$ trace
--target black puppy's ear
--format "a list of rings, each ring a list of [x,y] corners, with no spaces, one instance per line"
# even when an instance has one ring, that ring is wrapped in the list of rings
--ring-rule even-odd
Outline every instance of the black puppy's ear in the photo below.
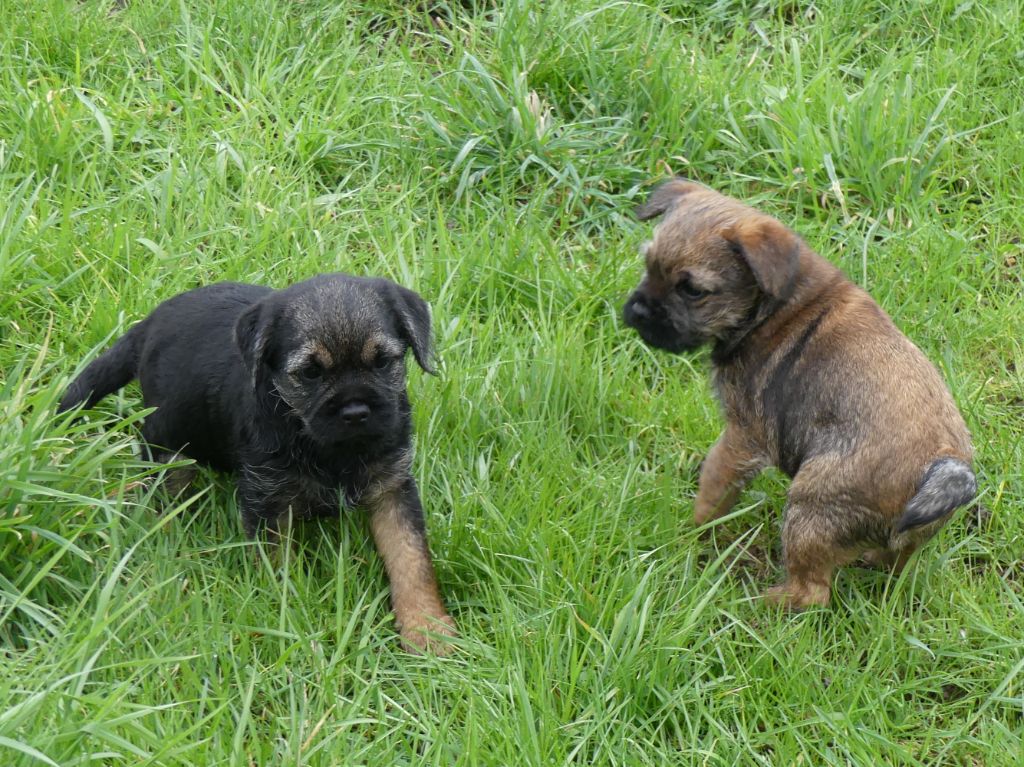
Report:
[[[639,221],[645,221],[663,214],[681,200],[685,195],[703,188],[698,184],[681,178],[677,178],[662,184],[653,190],[647,201],[636,208],[634,212]]]
[[[265,368],[264,363],[269,349],[272,332],[272,321],[269,310],[264,301],[259,301],[247,309],[239,318],[235,327],[235,340],[251,378],[254,389],[258,388]]]
[[[430,307],[423,298],[413,291],[394,284],[390,296],[392,307],[398,320],[401,334],[408,345],[412,348],[416,361],[424,371],[432,374],[436,372],[433,365],[433,351],[431,317]]]
[[[799,269],[800,241],[797,235],[779,222],[769,217],[758,216],[740,222],[726,235],[726,239],[747,264],[761,290],[773,299],[784,301],[790,297],[794,289]]]

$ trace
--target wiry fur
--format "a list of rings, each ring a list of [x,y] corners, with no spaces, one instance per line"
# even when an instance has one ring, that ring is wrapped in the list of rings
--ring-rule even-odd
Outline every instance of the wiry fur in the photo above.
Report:
[[[792,478],[782,535],[788,580],[768,597],[797,607],[828,602],[832,570],[868,551],[871,561],[898,566],[976,492],[969,432],[937,370],[899,330],[864,290],[857,287],[777,220],[697,184],[677,179],[660,186],[637,212],[642,219],[665,215],[645,253],[647,273],[624,307],[624,318],[649,344],[675,353],[711,344],[714,381],[728,425],[704,462],[695,507],[695,520],[700,525],[729,511],[744,485],[765,466],[775,465]]]
[[[407,646],[424,647],[432,643],[422,628],[452,634],[452,624],[439,597],[427,546],[422,508],[411,472],[411,411],[406,389],[404,354],[409,348],[424,368],[431,369],[430,309],[418,295],[388,281],[335,274],[318,276],[280,291],[237,283],[221,283],[183,293],[164,302],[85,369],[69,388],[58,408],[62,412],[81,405],[88,407],[138,377],[145,406],[157,408],[142,425],[147,455],[162,462],[181,454],[237,475],[242,523],[248,537],[275,531],[292,518],[338,515],[340,500],[368,508],[372,518],[386,513],[388,524],[371,524],[395,590],[396,613]],[[395,547],[379,537],[380,530],[417,544]],[[398,606],[419,612],[403,615]]]

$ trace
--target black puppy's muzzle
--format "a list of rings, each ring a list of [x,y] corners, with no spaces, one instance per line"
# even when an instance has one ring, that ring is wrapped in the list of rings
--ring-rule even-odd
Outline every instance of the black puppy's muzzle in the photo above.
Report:
[[[342,421],[348,426],[360,426],[364,424],[369,420],[371,413],[371,408],[367,403],[361,400],[350,400],[342,405],[338,411],[338,415]]]
[[[328,400],[317,410],[316,415],[310,425],[318,441],[339,445],[353,445],[386,437],[395,429],[397,411],[394,404],[379,397],[369,396],[364,393],[347,393],[337,395]]]

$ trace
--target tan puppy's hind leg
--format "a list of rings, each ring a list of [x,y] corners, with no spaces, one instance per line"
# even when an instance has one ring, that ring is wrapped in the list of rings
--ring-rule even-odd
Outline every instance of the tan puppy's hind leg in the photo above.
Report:
[[[854,560],[860,552],[860,548],[851,548],[840,545],[836,539],[839,532],[828,522],[835,515],[813,507],[791,504],[787,509],[782,535],[784,557],[787,576],[783,583],[768,589],[765,593],[765,601],[792,609],[802,609],[812,606],[823,606],[829,603],[833,576],[835,569]]]

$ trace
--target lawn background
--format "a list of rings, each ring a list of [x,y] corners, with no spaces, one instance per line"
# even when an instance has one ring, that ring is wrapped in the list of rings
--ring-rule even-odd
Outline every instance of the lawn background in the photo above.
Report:
[[[85,2],[0,0],[0,759],[6,765],[677,764],[724,765],[1019,765],[1024,763],[1024,522],[1022,514],[1024,183],[1024,11],[1016,1],[670,2],[432,3],[256,0]],[[843,570],[829,608],[781,618],[756,598],[779,575],[778,533],[786,483],[766,473],[710,537],[689,526],[698,462],[721,428],[703,354],[684,359],[650,351],[622,326],[619,308],[642,268],[636,249],[651,231],[630,216],[655,180],[682,173],[775,213],[871,293],[942,370],[975,436],[981,496],[928,546],[899,581],[868,570]],[[411,373],[420,478],[439,578],[463,638],[450,659],[410,656],[397,649],[383,572],[359,512],[306,534],[302,551],[283,573],[251,564],[228,479],[207,473],[184,502],[170,503],[144,481],[156,471],[135,459],[139,396],[132,386],[83,423],[52,415],[62,388],[87,359],[167,296],[221,279],[281,285],[330,269],[385,275],[419,291],[433,304],[440,376]]]

